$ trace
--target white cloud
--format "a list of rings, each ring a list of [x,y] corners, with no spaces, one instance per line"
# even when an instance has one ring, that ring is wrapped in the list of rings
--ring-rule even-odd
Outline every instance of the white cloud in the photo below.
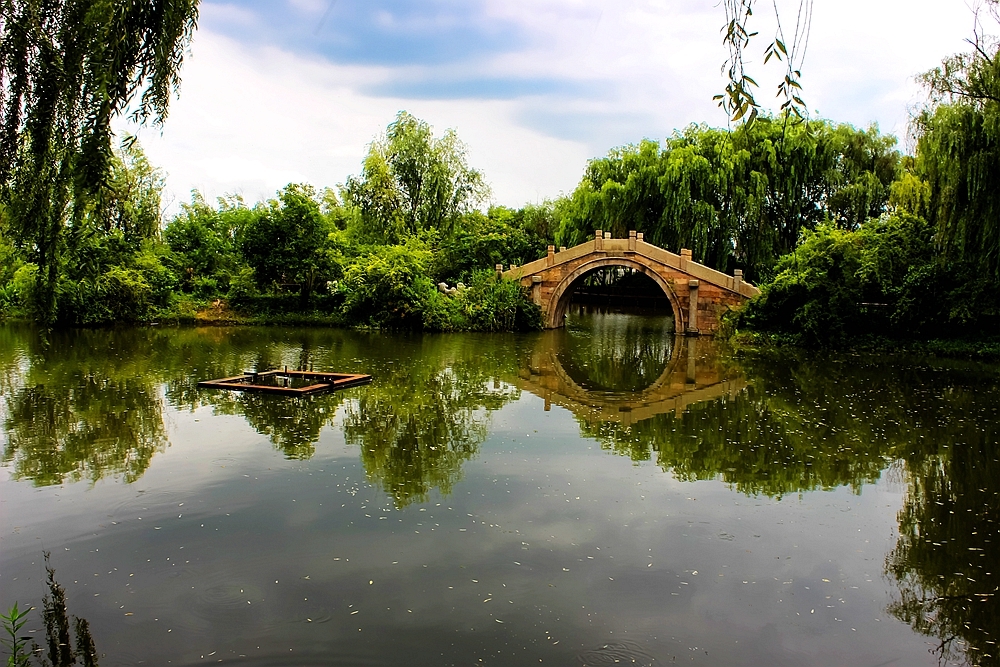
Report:
[[[454,126],[469,147],[471,163],[484,171],[498,203],[517,205],[573,190],[588,158],[603,154],[611,147],[646,137],[661,138],[693,121],[721,125],[727,121],[710,98],[724,86],[719,71],[724,55],[720,39],[721,10],[713,0],[486,0],[470,15],[477,26],[509,26],[512,47],[465,58],[460,54],[440,64],[354,65],[332,62],[317,53],[299,52],[220,36],[219,25],[267,35],[268,21],[237,4],[204,4],[202,25],[184,68],[182,95],[174,104],[162,135],[146,128],[139,135],[153,162],[165,168],[175,203],[196,187],[209,196],[238,191],[251,201],[268,195],[292,180],[332,186],[358,170],[368,142],[403,108],[441,129]],[[875,120],[887,132],[904,135],[909,107],[921,99],[912,77],[967,46],[961,41],[971,33],[972,19],[964,0],[817,0],[803,82],[807,103],[824,117],[864,126]],[[780,68],[759,66],[759,55],[773,30],[766,1],[758,6],[760,36],[750,55],[762,88],[758,99],[770,104]],[[525,92],[489,100],[488,80],[540,81]],[[468,94],[447,99],[431,85],[436,81],[472,81]],[[327,0],[289,0],[295,11],[315,15],[329,10]],[[422,91],[381,95],[371,91],[412,90],[405,85],[430,82]],[[785,17],[798,6],[797,0],[778,0]],[[394,31],[422,19],[397,20],[390,15]],[[435,16],[428,21],[451,23],[456,17]]]
[[[144,128],[137,133],[152,162],[167,171],[167,212],[188,199],[191,188],[211,197],[236,192],[251,201],[270,196],[289,182],[308,182],[321,187],[343,183],[348,175],[358,172],[369,142],[389,124],[400,109],[406,109],[433,124],[438,131],[454,126],[469,148],[470,163],[486,173],[497,203],[518,205],[573,189],[588,155],[583,144],[549,137],[516,123],[520,102],[479,100],[459,101],[411,100],[368,96],[356,91],[360,85],[379,81],[388,74],[382,68],[338,66],[271,48],[253,50],[231,40],[203,30],[184,69],[183,94],[173,105],[163,131]]]

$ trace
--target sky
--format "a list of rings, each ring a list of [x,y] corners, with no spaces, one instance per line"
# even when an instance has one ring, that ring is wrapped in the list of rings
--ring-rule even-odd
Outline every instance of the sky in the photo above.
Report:
[[[517,207],[568,194],[577,186],[588,160],[645,138],[661,140],[692,122],[724,127],[728,119],[711,98],[726,86],[720,69],[726,57],[719,32],[725,18],[718,0],[240,0],[213,2],[202,0],[199,24],[183,67],[181,88],[163,127],[121,128],[137,134],[149,157],[166,175],[164,206],[169,216],[197,190],[208,198],[237,193],[250,202],[270,197],[289,182],[335,187],[359,171],[369,143],[404,109],[433,125],[436,134],[453,127],[467,147],[470,165],[482,171],[492,190],[490,203]],[[905,151],[908,116],[924,99],[913,77],[952,53],[967,50],[974,14],[965,0],[817,0],[801,77],[810,115],[864,127],[876,122],[883,132],[896,135]],[[753,27],[761,32],[748,51],[748,68],[762,86],[757,99],[773,110],[781,101],[773,97],[781,67],[763,63],[763,51],[775,29],[773,1],[786,29],[793,23],[799,0],[758,0]]]

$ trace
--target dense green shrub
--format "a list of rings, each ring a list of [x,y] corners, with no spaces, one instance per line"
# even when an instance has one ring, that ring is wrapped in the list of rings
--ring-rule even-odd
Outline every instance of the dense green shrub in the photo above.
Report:
[[[143,273],[135,269],[114,266],[98,278],[96,286],[97,302],[106,308],[108,316],[100,318],[102,321],[131,322],[140,320],[149,314],[152,304],[153,290]]]
[[[228,292],[226,295],[231,302],[242,299],[250,298],[259,295],[256,277],[252,268],[245,266],[234,276],[230,283]]]
[[[412,241],[404,245],[376,246],[367,253],[357,258],[347,266],[338,287],[344,298],[343,313],[348,320],[362,325],[387,328],[421,328],[423,312],[437,291],[427,274],[431,259],[431,252],[421,243]]]
[[[436,332],[448,332],[465,331],[469,329],[469,323],[463,308],[458,299],[449,296],[437,290],[435,290],[427,296],[422,313],[422,328],[427,331]]]
[[[792,336],[806,344],[827,343],[840,340],[857,330],[862,317],[861,307],[862,291],[857,275],[861,265],[861,241],[857,234],[825,225],[806,233],[799,247],[779,260],[775,280],[764,287],[761,295],[746,305],[738,320],[738,326]]]
[[[18,311],[24,313],[29,312],[34,298],[34,291],[37,284],[36,274],[38,269],[34,263],[27,263],[19,267],[14,273],[8,285],[7,293],[12,307]]]
[[[15,272],[23,266],[25,262],[16,248],[4,234],[2,226],[0,226],[0,286],[8,284],[13,278]]]
[[[253,268],[259,287],[265,288],[276,285],[282,288],[294,287],[299,293],[302,301],[305,305],[316,286],[335,276],[340,271],[325,248],[333,228],[321,212],[315,191],[309,186],[290,184],[279,194],[279,198],[260,205],[239,232],[238,247],[245,262]]]
[[[236,236],[254,214],[239,197],[220,198],[217,208],[208,205],[200,193],[194,192],[190,204],[182,204],[180,213],[167,224],[163,232],[164,239],[173,254],[171,263],[183,290],[202,298],[208,298],[228,291],[231,278],[240,270],[241,260],[237,253]]]
[[[470,285],[453,296],[449,296],[437,291],[426,300],[423,315],[423,329],[430,331],[481,331],[490,332],[513,331],[527,331],[540,329],[542,325],[541,309],[531,301],[525,289],[518,282],[497,278],[493,271],[480,271],[473,275]]]
[[[527,331],[541,328],[542,321],[540,308],[530,300],[526,291],[518,282],[498,279],[493,271],[480,271],[473,275],[470,286],[459,295],[457,299],[462,307],[470,330],[495,332],[502,331]]]
[[[762,294],[749,302],[735,317],[736,328],[775,333],[805,345],[845,345],[860,337],[880,336],[898,338],[971,336],[991,329],[1000,315],[1000,301],[990,279],[971,264],[947,258],[937,250],[935,227],[924,219],[901,211],[870,222],[857,231],[844,231],[825,225],[805,234],[799,248],[780,259],[776,278],[762,289]]]

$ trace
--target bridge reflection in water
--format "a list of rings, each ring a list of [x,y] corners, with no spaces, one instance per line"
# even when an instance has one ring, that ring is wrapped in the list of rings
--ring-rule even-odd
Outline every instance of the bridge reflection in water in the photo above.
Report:
[[[714,341],[696,337],[675,336],[671,318],[653,318],[616,314],[572,316],[566,328],[547,331],[540,335],[534,348],[513,382],[518,388],[544,398],[546,412],[555,404],[569,410],[587,423],[616,422],[626,427],[664,413],[679,415],[690,405],[723,397],[731,398],[745,388],[746,382],[738,370],[721,364]]]

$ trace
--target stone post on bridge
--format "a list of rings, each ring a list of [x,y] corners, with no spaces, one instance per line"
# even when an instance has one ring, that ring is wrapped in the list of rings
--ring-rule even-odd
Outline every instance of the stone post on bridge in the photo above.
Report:
[[[689,249],[683,249],[683,247],[680,251],[680,271],[688,271],[688,263],[693,261],[692,255],[692,251]]]
[[[689,304],[688,325],[685,333],[689,335],[699,335],[698,320],[698,296],[700,281],[696,279],[688,279],[689,295]]]

